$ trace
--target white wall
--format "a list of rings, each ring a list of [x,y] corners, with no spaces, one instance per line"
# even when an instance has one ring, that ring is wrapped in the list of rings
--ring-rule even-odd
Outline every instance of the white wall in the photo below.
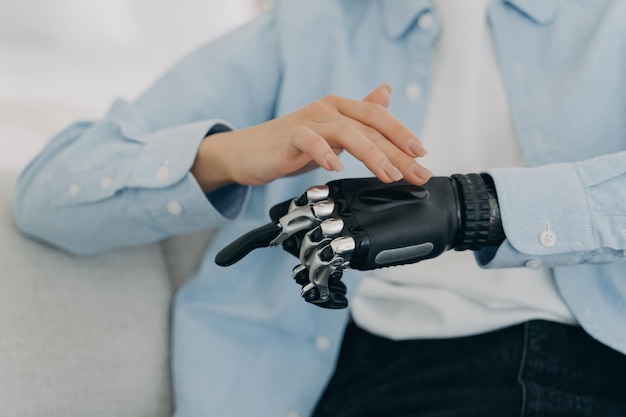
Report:
[[[147,87],[179,57],[212,38],[252,18],[263,6],[263,1],[255,0],[0,0],[0,168],[19,169],[58,131],[75,120],[100,118],[115,98],[132,99]]]

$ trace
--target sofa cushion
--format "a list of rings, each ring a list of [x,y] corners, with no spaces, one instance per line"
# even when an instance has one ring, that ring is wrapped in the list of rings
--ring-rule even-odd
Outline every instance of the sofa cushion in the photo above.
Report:
[[[115,416],[154,417],[171,415],[171,402],[168,357],[168,326],[171,286],[159,244],[113,251],[83,258],[71,256],[22,236],[14,225],[12,218],[12,188],[17,174],[0,171],[0,415],[4,417],[58,416],[67,417]]]

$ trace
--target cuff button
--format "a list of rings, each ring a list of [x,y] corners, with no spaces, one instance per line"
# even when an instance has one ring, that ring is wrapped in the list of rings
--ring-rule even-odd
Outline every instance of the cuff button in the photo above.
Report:
[[[526,268],[533,270],[537,270],[543,267],[541,260],[530,260],[525,263]]]
[[[182,212],[182,207],[180,203],[172,200],[173,201],[169,201],[166,205],[166,210],[172,215],[179,216]]]
[[[72,183],[68,188],[68,194],[73,197],[75,197],[79,195],[81,190],[79,185],[75,183]]]
[[[163,182],[167,180],[169,178],[170,174],[170,169],[167,165],[163,165],[156,172],[155,177],[158,181]]]
[[[102,178],[100,184],[103,189],[110,189],[113,185],[113,180],[112,178],[107,176],[107,177]]]
[[[557,235],[551,230],[545,230],[540,234],[539,239],[540,242],[542,246],[547,247],[551,247],[555,245],[557,241]]]

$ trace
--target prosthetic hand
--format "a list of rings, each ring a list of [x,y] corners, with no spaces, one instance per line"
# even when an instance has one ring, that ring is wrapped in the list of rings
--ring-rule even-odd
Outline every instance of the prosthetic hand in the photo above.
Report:
[[[504,239],[496,193],[491,177],[483,173],[445,177],[434,177],[421,187],[401,181],[387,185],[374,178],[336,180],[325,185],[312,187],[299,197],[274,206],[270,211],[271,223],[247,233],[220,251],[216,257],[216,264],[223,266],[233,265],[255,248],[280,246],[300,259],[300,264],[294,268],[292,276],[302,287],[301,294],[306,301],[327,308],[344,308],[348,305],[345,286],[340,280],[345,269],[368,270],[397,265],[408,264],[435,257],[448,250],[475,250],[490,246],[498,246]]]

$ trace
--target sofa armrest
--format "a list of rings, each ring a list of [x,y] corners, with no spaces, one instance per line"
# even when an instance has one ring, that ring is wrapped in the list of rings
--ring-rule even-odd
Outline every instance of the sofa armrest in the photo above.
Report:
[[[22,236],[14,225],[12,215],[12,189],[17,174],[0,171],[0,413],[4,417],[58,416],[69,417],[123,416],[134,417],[172,416],[169,369],[169,312],[172,290],[160,243],[110,252],[84,258],[73,257]]]
[[[163,251],[164,259],[171,282],[172,288],[176,290],[191,276],[197,271],[204,257],[206,250],[209,245],[213,235],[214,231],[210,230],[171,237],[163,241],[161,245]]]

